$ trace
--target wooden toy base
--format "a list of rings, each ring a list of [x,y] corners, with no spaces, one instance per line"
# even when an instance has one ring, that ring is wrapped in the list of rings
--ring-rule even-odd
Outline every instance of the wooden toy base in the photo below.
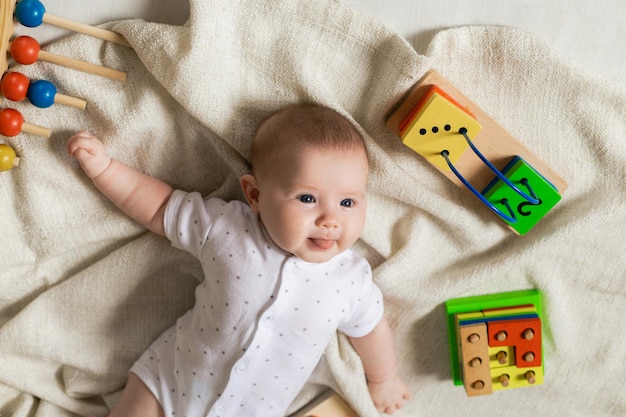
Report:
[[[320,396],[297,413],[291,417],[359,417],[342,398],[332,390],[329,389]]]
[[[0,25],[1,30],[0,35],[0,47],[5,49],[0,54],[0,70],[3,75],[6,72],[9,66],[9,60],[7,56],[7,49],[15,30],[14,11],[17,0],[0,0]]]

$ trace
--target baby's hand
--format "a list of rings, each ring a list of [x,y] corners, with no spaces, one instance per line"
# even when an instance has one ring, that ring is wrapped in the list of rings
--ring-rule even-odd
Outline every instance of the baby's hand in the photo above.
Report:
[[[397,373],[393,377],[383,382],[375,382],[369,381],[368,384],[370,395],[375,405],[378,410],[387,414],[391,414],[403,407],[405,400],[410,399],[410,393],[407,386]]]
[[[108,167],[111,162],[111,157],[107,154],[102,142],[90,133],[86,131],[81,131],[72,136],[68,142],[68,153],[77,159],[81,167],[88,177],[93,179],[102,173]]]

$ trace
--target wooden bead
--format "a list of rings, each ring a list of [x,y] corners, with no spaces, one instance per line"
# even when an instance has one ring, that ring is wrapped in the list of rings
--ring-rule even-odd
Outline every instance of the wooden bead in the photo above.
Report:
[[[21,132],[22,127],[24,120],[23,116],[19,111],[12,109],[6,109],[0,110],[0,134],[11,137],[16,136]]]
[[[31,28],[40,26],[42,24],[44,15],[46,10],[43,4],[37,0],[21,0],[17,2],[15,10],[15,15],[18,21],[23,25]]]
[[[5,74],[0,83],[0,90],[3,96],[12,101],[21,101],[26,98],[30,81],[25,75],[18,72],[10,72]]]
[[[38,42],[33,38],[29,36],[19,36],[12,41],[10,45],[10,51],[11,55],[15,61],[21,64],[28,65],[32,64],[36,62],[41,48]]]

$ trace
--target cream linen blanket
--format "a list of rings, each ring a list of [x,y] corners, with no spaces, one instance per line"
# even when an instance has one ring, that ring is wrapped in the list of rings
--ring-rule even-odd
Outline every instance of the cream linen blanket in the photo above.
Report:
[[[132,49],[77,35],[52,45],[50,51],[128,71],[126,84],[41,62],[23,70],[28,76],[52,80],[62,93],[88,100],[86,111],[56,105],[42,110],[25,103],[3,105],[20,109],[28,122],[54,129],[50,140],[25,135],[0,141],[12,144],[23,158],[21,166],[0,174],[0,416],[103,416],[114,401],[134,360],[160,333],[193,304],[193,292],[202,274],[194,259],[130,221],[97,192],[65,150],[67,138],[77,130],[88,129],[100,136],[114,157],[181,188],[228,199],[240,198],[237,177],[245,172],[250,138],[257,121],[276,108],[297,101],[314,101],[337,108],[363,129],[371,155],[370,210],[365,232],[357,247],[375,267],[375,278],[385,295],[387,316],[395,332],[402,371],[414,395],[398,416],[538,415],[624,416],[626,405],[623,377],[626,373],[626,253],[626,88],[563,64],[542,42],[516,29],[499,27],[462,27],[437,34],[425,54],[420,56],[401,38],[382,25],[331,0],[282,0],[223,1],[191,0],[191,18],[184,28],[131,20],[110,25],[129,39]],[[525,237],[516,236],[468,193],[461,191],[391,134],[383,124],[388,109],[430,68],[434,68],[569,182],[562,202]],[[545,384],[471,399],[451,381],[443,302],[454,297],[527,289],[541,289],[545,306]],[[329,345],[325,358],[290,411],[296,410],[328,385],[338,391],[361,416],[378,416],[370,402],[360,362],[343,335]]]

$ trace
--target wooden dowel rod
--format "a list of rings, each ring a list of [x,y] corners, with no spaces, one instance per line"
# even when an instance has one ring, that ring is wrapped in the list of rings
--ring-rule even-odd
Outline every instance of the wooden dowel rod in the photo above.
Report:
[[[127,73],[109,68],[74,59],[59,55],[53,54],[47,51],[41,50],[38,55],[38,59],[78,70],[85,72],[103,76],[112,79],[125,82]]]
[[[51,129],[46,128],[28,123],[24,122],[22,125],[21,130],[22,132],[31,134],[42,137],[49,138],[51,134]]]
[[[115,43],[126,46],[130,46],[129,42],[122,35],[112,31],[77,22],[53,15],[46,12],[43,16],[43,22],[70,30],[76,32],[84,34]]]
[[[83,110],[86,108],[87,101],[77,98],[57,93],[54,97],[54,103],[68,106]]]

